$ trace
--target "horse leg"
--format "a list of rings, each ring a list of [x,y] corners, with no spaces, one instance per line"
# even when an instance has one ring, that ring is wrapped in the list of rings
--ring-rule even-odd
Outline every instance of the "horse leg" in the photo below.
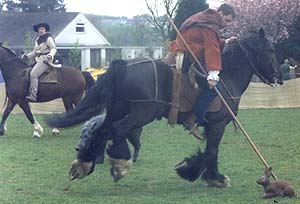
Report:
[[[133,130],[144,126],[144,125],[149,123],[153,121],[156,117],[157,112],[156,106],[147,106],[148,109],[145,108],[145,105],[135,104],[131,107],[131,112],[127,116],[120,120],[113,123],[112,128],[113,143],[107,150],[107,152],[110,157],[110,162],[112,166],[111,173],[115,181],[117,181],[125,176],[132,164],[132,160],[130,160],[131,156],[130,155],[130,151],[127,143],[126,138]]]
[[[99,144],[99,148],[97,150],[96,164],[103,164],[105,156],[106,141],[103,141],[103,142]]]
[[[35,138],[39,138],[41,137],[43,133],[43,129],[41,125],[39,123],[34,117],[29,106],[28,102],[22,102],[24,103],[19,103],[19,105],[24,112],[26,116],[33,126],[34,127],[34,131],[32,137]]]
[[[74,107],[73,106],[72,100],[70,98],[64,97],[62,98],[63,102],[66,112],[71,111],[69,110],[73,110]],[[59,135],[60,134],[60,130],[59,129],[54,127],[52,130],[52,135],[55,136]]]
[[[130,134],[127,137],[128,141],[132,144],[134,148],[134,152],[132,158],[133,162],[137,162],[136,161],[138,157],[139,152],[141,144],[140,142],[140,138],[143,128],[139,128],[132,130]]]
[[[119,159],[130,159],[130,150],[128,153],[127,148],[121,146],[124,145],[126,140],[126,136],[130,135],[133,130],[142,127],[146,124],[150,123],[151,122],[156,118],[154,114],[155,112],[153,111],[145,110],[145,106],[139,106],[137,105],[128,115],[120,120],[113,122],[112,127],[113,144],[110,148],[110,151],[108,151],[109,156],[115,158],[115,156],[119,157]]]
[[[230,186],[229,182],[230,180],[227,176],[219,173],[218,166],[218,159],[219,145],[225,130],[226,125],[226,121],[221,121],[217,123],[209,125],[205,128],[205,133],[207,136],[207,140],[206,149],[203,155],[206,165],[206,170],[204,174],[202,175],[202,179],[205,181],[207,186],[221,187],[225,187]]]
[[[13,102],[8,98],[7,104],[4,112],[2,118],[0,125],[0,135],[4,135],[4,134],[6,130],[6,121],[9,115],[15,106],[16,104],[17,103]]]

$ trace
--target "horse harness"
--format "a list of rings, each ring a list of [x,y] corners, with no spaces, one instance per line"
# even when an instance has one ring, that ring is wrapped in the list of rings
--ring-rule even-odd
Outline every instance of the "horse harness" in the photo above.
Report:
[[[256,75],[260,78],[262,82],[273,87],[273,85],[269,82],[268,78],[272,77],[274,74],[274,77],[277,72],[278,74],[278,71],[273,67],[275,66],[272,66],[274,73],[270,76],[267,78],[263,76],[258,71],[252,60],[250,58],[246,48],[242,45],[242,43],[238,42],[240,43],[238,43],[246,57],[251,67]],[[260,56],[261,52],[265,51],[263,50],[265,49],[261,49],[258,53],[255,58],[259,58],[257,57]]]
[[[136,103],[143,102],[155,102],[170,106],[172,104],[167,102],[166,102],[162,100],[158,99],[158,76],[157,67],[154,59],[150,58],[151,57],[146,57],[146,59],[141,61],[135,62],[128,64],[127,63],[127,67],[132,66],[138,64],[146,63],[151,62],[152,64],[153,69],[154,73],[155,87],[155,91],[154,98],[150,99],[126,99],[127,101]]]

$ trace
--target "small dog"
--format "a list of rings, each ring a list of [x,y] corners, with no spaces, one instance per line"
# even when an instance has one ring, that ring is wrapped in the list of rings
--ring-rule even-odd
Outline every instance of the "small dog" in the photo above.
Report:
[[[270,181],[271,171],[272,170],[271,167],[269,168],[265,168],[265,175],[256,181],[256,183],[263,186],[265,193],[266,194],[262,197],[265,199],[276,197],[292,197],[296,196],[296,193],[292,185],[290,184],[286,181],[282,180]]]

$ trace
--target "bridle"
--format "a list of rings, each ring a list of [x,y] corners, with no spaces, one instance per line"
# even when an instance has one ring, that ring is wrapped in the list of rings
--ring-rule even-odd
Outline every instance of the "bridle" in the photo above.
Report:
[[[276,67],[272,65],[273,72],[270,76],[266,77],[265,77],[260,73],[259,72],[251,59],[247,50],[241,42],[238,42],[239,46],[241,47],[242,51],[246,57],[251,67],[255,74],[259,77],[262,82],[267,84],[273,87],[279,86],[278,85],[278,78],[277,80],[276,75],[278,75],[278,71],[274,68]],[[259,56],[261,56],[261,53],[267,49],[261,49],[254,58],[255,60],[256,58],[258,62]],[[275,78],[275,83],[273,84],[268,80],[271,78]]]

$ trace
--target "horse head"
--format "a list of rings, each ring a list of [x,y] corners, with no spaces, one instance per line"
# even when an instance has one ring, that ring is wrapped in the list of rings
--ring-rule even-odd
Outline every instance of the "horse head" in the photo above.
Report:
[[[258,33],[245,38],[239,42],[239,44],[247,58],[254,72],[263,82],[268,84],[272,86],[275,86],[279,84],[283,84],[281,75],[279,69],[279,65],[277,61],[274,49],[270,41],[266,38],[264,30],[260,28]]]

